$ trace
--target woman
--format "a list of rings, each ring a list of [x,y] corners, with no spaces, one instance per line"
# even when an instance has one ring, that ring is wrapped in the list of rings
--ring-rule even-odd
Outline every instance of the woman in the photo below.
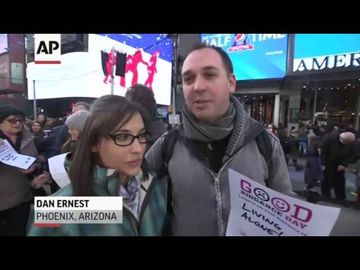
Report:
[[[30,206],[33,196],[30,183],[34,174],[40,165],[36,163],[26,170],[7,165],[0,162],[0,236],[26,236],[26,226],[30,210]],[[30,156],[37,157],[38,153],[30,132],[22,125],[25,121],[25,113],[16,107],[11,105],[0,105],[0,144],[2,144],[3,140],[7,140],[18,153]]]
[[[67,141],[62,145],[61,149],[61,153],[63,153],[70,152],[72,155],[75,151],[76,145],[85,125],[85,123],[89,115],[89,112],[85,110],[79,110],[68,117],[65,123],[65,124],[68,128],[69,137]]]
[[[144,154],[148,138],[146,117],[139,106],[119,96],[107,95],[96,100],[92,106],[83,131],[80,136],[76,150],[71,162],[69,173],[72,183],[57,192],[54,196],[122,196],[124,204],[122,224],[63,224],[59,227],[55,228],[33,227],[28,235],[37,236],[43,235],[74,236],[110,236],[161,235],[166,221],[166,201],[165,196],[166,186],[164,182],[151,176],[147,171]]]
[[[39,145],[40,147],[41,143],[46,136],[46,134],[43,129],[41,122],[34,120],[32,123],[31,127],[31,131],[33,135],[33,140],[38,150],[39,150]]]
[[[46,151],[46,140],[47,136],[43,129],[42,125],[39,121],[33,120],[35,121],[32,121],[31,129],[33,141],[36,147],[37,148],[39,161],[41,162],[41,169],[39,172],[39,174],[44,172],[47,167],[47,155],[45,149]],[[45,196],[48,194],[39,185],[39,183],[32,182],[32,186],[35,190],[34,195],[37,196]],[[46,183],[41,183],[44,184]]]
[[[46,143],[45,138],[46,140],[47,135],[44,131],[43,125],[41,121],[33,120],[31,127],[32,138],[37,150],[38,154],[38,160],[41,167],[36,174],[42,177],[35,177],[31,184],[34,196],[47,196],[47,191],[42,187],[45,187],[45,184],[49,184],[50,180],[50,176],[47,171],[48,171],[47,167],[47,156],[45,150]]]

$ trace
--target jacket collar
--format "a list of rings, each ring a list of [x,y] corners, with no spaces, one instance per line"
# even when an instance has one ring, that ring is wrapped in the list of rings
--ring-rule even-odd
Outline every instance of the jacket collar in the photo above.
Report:
[[[118,196],[119,194],[120,183],[119,178],[119,173],[115,169],[111,169],[97,166],[95,168],[94,180],[97,185],[108,191],[110,195],[114,196]],[[142,203],[153,180],[153,176],[149,174],[149,178],[146,180],[144,180],[143,173],[141,170],[136,176],[136,180],[140,182],[140,208]]]

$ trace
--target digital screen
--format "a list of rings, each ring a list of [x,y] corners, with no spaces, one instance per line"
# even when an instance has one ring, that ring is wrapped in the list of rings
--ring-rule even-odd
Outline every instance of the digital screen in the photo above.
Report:
[[[287,45],[288,34],[201,34],[201,38],[202,42],[222,48],[226,52],[227,52],[233,64],[236,80],[272,79],[277,78],[283,78],[286,73]]]
[[[95,98],[112,93],[119,95],[124,96],[127,88],[137,83],[144,84],[153,90],[157,104],[170,105],[171,97],[172,59],[172,55],[173,41],[169,38],[167,34],[88,34],[88,52],[74,52],[61,55],[61,65],[44,65],[28,63],[28,93],[29,99],[33,99],[33,80],[35,80],[35,91],[36,99],[56,98],[65,97],[91,97]],[[114,79],[112,84],[111,71],[114,76]],[[123,70],[123,72],[118,73],[118,70]],[[119,59],[123,59],[123,61],[116,61]]]
[[[295,34],[294,41],[294,51],[293,64],[291,70],[293,73],[300,74],[328,71],[353,70],[360,66],[360,34]]]
[[[8,52],[8,39],[7,34],[0,34],[0,54],[7,52]]]
[[[160,118],[167,118],[168,114],[169,114],[168,109],[168,107],[158,107],[157,110],[157,117]]]

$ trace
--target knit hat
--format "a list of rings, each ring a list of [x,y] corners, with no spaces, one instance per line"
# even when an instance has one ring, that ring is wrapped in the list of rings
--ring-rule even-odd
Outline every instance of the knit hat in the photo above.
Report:
[[[11,115],[19,115],[25,118],[25,113],[19,108],[9,104],[4,104],[0,105],[0,121],[1,121]]]
[[[68,127],[71,131],[71,129],[75,129],[81,132],[83,129],[85,125],[85,123],[89,115],[89,112],[84,110],[80,110],[72,114],[66,119],[65,123]]]

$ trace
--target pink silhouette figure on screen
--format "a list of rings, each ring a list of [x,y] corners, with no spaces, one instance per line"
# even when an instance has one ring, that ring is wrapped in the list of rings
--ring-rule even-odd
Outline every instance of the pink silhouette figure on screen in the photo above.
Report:
[[[125,85],[125,77],[126,75],[129,71],[132,72],[133,76],[132,78],[131,85],[132,86],[138,83],[138,66],[140,62],[148,66],[148,63],[143,60],[142,57],[142,53],[140,49],[139,49],[133,54],[135,55],[128,55],[127,58],[125,72],[125,76],[121,77],[120,81],[120,85],[123,87],[127,87]]]
[[[149,60],[148,67],[147,66],[148,72],[148,77],[144,84],[146,86],[152,89],[152,85],[154,78],[155,73],[157,73],[157,67],[156,69],[157,60],[160,54],[160,51],[155,51],[151,56]]]
[[[110,77],[109,83],[110,82],[112,82],[112,78],[114,69],[114,67],[116,64],[116,51],[113,47],[109,53],[108,52],[108,57],[106,63],[106,73],[107,73],[104,79],[104,83],[107,83],[108,81],[109,75]]]

